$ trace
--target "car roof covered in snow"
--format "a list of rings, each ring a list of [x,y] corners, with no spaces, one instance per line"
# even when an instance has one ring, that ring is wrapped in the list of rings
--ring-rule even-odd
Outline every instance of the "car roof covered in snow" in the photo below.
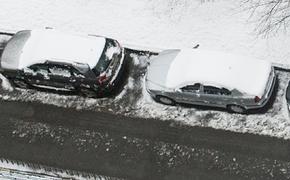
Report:
[[[187,85],[198,83],[220,87],[228,88],[230,90],[236,89],[243,93],[250,95],[256,95],[261,97],[264,93],[271,70],[271,65],[269,62],[257,59],[246,57],[238,56],[222,52],[197,49],[184,49],[180,50],[167,50],[163,52],[152,61],[148,69],[147,79],[153,83],[162,87],[175,89]]]
[[[5,69],[21,69],[37,63],[43,63],[48,60],[50,61],[70,63],[79,63],[88,64],[92,68],[96,65],[102,53],[105,46],[106,41],[104,37],[91,36],[87,36],[73,35],[61,32],[56,31],[51,29],[42,29],[40,30],[27,30],[21,31],[15,34],[7,44],[3,52],[1,59],[1,67]]]

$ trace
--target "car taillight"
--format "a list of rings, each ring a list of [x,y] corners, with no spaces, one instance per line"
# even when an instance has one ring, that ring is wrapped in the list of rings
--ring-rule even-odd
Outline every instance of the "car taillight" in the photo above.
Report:
[[[262,99],[258,96],[254,96],[256,97],[254,99],[255,103],[257,103]]]
[[[99,79],[97,79],[100,84],[104,83],[107,79],[107,78],[106,74],[102,74],[97,78]]]
[[[121,48],[123,47],[121,45],[117,40],[115,41],[117,45]]]

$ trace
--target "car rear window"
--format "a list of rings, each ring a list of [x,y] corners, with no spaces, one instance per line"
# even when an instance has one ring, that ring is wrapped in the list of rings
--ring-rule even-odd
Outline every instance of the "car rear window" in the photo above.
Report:
[[[108,58],[107,53],[107,51],[109,51],[111,47],[117,47],[118,45],[116,41],[112,39],[106,38],[106,42],[104,50],[96,66],[92,69],[96,76],[98,76],[108,68],[112,60],[113,59]]]

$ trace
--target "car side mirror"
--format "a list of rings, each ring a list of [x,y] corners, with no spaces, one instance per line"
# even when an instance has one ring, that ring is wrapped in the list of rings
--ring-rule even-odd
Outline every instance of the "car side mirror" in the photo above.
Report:
[[[180,88],[177,88],[173,91],[177,92],[180,92],[181,94],[182,90]]]

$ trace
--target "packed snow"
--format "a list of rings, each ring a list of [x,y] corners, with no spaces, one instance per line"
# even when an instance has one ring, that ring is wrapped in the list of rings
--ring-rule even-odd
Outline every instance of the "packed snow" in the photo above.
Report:
[[[162,49],[191,48],[199,43],[201,49],[214,50],[249,56],[285,66],[290,65],[290,34],[280,32],[274,36],[265,38],[258,36],[253,31],[256,27],[256,22],[249,18],[251,13],[242,9],[239,1],[233,0],[197,1],[189,0],[137,0],[110,1],[102,0],[97,1],[87,0],[44,0],[40,1],[34,0],[1,0],[0,22],[2,30],[16,30],[40,28],[49,26],[62,31],[103,35],[119,40],[124,46],[129,47],[136,45],[158,50]],[[248,132],[273,136],[290,139],[290,122],[285,100],[285,89],[290,75],[286,72],[279,72],[279,86],[273,106],[265,113],[245,115],[233,114],[216,110],[177,106],[173,107],[167,106],[154,102],[147,93],[144,86],[146,67],[149,57],[131,54],[133,64],[128,81],[123,91],[115,98],[92,99],[75,96],[58,95],[50,93],[39,92],[32,90],[23,90],[17,89],[12,92],[2,92],[0,98],[10,100],[35,101],[65,107],[94,110],[94,111],[105,110],[126,115],[153,118],[159,118],[164,120],[173,119],[178,122],[195,126],[203,126],[240,132]]]
[[[97,176],[99,177],[85,177],[74,175],[72,175],[68,174],[64,169],[60,172],[56,171],[49,171],[42,169],[38,169],[34,167],[30,167],[26,165],[19,163],[13,162],[9,162],[5,160],[1,159],[0,164],[0,179],[16,179],[23,180],[27,179],[40,180],[48,179],[53,180],[70,179],[87,180],[104,180],[108,177]],[[52,169],[54,168],[49,168]]]
[[[10,83],[8,79],[7,79],[1,74],[0,73],[1,84],[3,89],[9,91],[13,91],[13,88]]]

